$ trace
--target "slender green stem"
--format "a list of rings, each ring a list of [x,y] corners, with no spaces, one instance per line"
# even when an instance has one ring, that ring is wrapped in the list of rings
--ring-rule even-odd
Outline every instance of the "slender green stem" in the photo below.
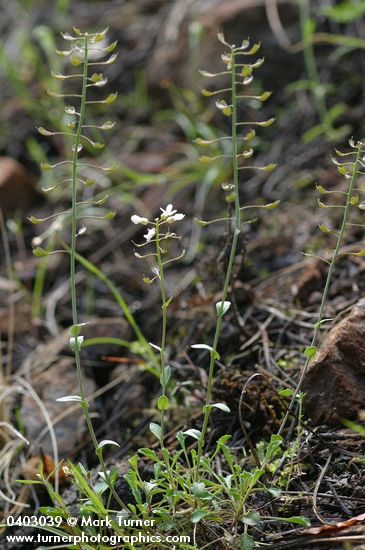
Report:
[[[344,237],[348,221],[352,198],[357,179],[357,173],[363,150],[362,148],[362,144],[358,144],[358,149],[346,198],[346,203],[344,209],[344,213],[334,252],[332,258],[328,271],[317,320],[315,326],[311,343],[311,347],[316,345],[319,333],[324,314],[324,310],[326,305],[333,275],[333,272],[337,261]],[[308,369],[312,357],[307,356],[306,360],[297,385],[286,413],[279,430],[278,435],[282,433],[296,401],[296,397],[301,388],[303,381]]]
[[[73,325],[78,325],[77,306],[77,298],[75,280],[75,268],[76,260],[75,256],[76,250],[77,226],[77,214],[78,210],[77,201],[77,175],[79,150],[82,128],[84,120],[86,105],[86,101],[88,69],[88,39],[86,35],[84,39],[83,79],[82,82],[82,88],[80,110],[78,125],[73,146],[72,171],[71,177],[72,179],[72,198],[71,221],[71,229],[72,233],[71,240],[70,267],[70,275]],[[80,391],[83,392],[83,386],[80,374],[78,371],[79,383],[81,379],[80,387]],[[83,394],[80,395],[83,399]]]
[[[72,319],[74,327],[78,324],[76,282],[75,274],[76,260],[77,217],[78,212],[77,197],[77,179],[79,148],[86,107],[87,84],[88,70],[88,36],[84,36],[83,76],[80,109],[78,125],[73,146],[72,171],[71,175],[72,185],[71,232],[72,230],[70,256],[70,279],[72,310]],[[80,345],[77,338],[75,338],[74,349],[77,377],[80,396],[82,400],[81,404],[89,433],[103,472],[105,480],[118,503],[125,509],[125,505],[116,492],[110,480],[102,454],[102,449],[98,448],[98,443],[92,423],[88,409],[89,405],[86,399],[81,368],[80,349]]]
[[[162,306],[162,329],[160,351],[160,365],[161,387],[162,395],[166,396],[166,382],[164,373],[165,365],[166,330],[167,328],[167,310],[168,304],[166,298],[166,292],[164,276],[164,271],[161,253],[159,234],[159,224],[156,222],[156,232],[155,236],[156,246],[156,255],[158,267],[159,277],[158,277],[160,286]],[[166,417],[164,406],[161,410],[161,446],[163,447],[164,434],[165,428],[165,415]]]
[[[239,196],[238,173],[237,154],[238,150],[237,145],[237,105],[235,75],[235,53],[232,48],[231,89],[232,87],[232,122],[231,131],[232,135],[233,157],[232,161],[233,165],[233,179],[235,202],[235,224],[230,254],[221,301],[221,305],[225,302],[228,294],[236,252],[238,240],[241,229],[241,216]],[[196,464],[195,477],[198,478],[200,461],[202,456],[209,420],[211,408],[208,406],[211,404],[214,369],[218,345],[221,332],[223,314],[223,306],[217,310],[217,320],[212,350],[210,356],[206,401],[206,405],[204,411],[203,425],[200,440],[199,438]]]

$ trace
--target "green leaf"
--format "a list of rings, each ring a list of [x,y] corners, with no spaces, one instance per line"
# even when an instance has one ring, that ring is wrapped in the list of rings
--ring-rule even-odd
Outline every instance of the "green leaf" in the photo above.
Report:
[[[181,433],[185,434],[183,435],[187,435],[194,438],[195,439],[199,441],[201,438],[202,434],[199,430],[193,429],[189,429]]]
[[[185,450],[186,446],[185,442],[185,438],[182,432],[180,431],[176,433],[176,438],[180,444],[181,448]]]
[[[213,497],[207,490],[205,485],[204,482],[194,482],[192,486],[191,490],[194,496],[201,499],[207,500],[211,500]]]
[[[231,305],[231,302],[227,301],[223,302],[223,303],[220,301],[216,303],[216,311],[218,316],[224,316],[225,314],[229,309]]]
[[[316,346],[308,346],[310,347],[306,347],[304,351],[304,355],[309,359],[313,359],[316,356],[318,349]]]
[[[75,338],[79,335],[81,327],[80,325],[73,325],[71,328],[70,333],[71,331],[71,336]]]
[[[195,344],[191,346],[191,348],[198,349],[204,349],[210,351],[211,354],[213,354],[215,359],[219,359],[220,357],[219,353],[210,346],[206,344]]]
[[[159,424],[151,422],[149,426],[149,428],[153,435],[159,440],[161,439],[162,433],[161,427]]]
[[[163,373],[160,376],[160,384],[163,385],[167,385],[170,379],[171,375],[171,368],[168,364],[164,369]]]
[[[212,408],[216,408],[228,413],[230,412],[230,409],[226,404],[222,403],[214,403],[216,404],[205,405],[203,408],[203,412],[204,412]]]
[[[267,487],[267,491],[275,498],[279,498],[281,496],[282,492],[282,490],[278,488],[274,487]]]
[[[254,540],[252,536],[246,533],[240,537],[240,550],[253,550],[254,548]]]
[[[205,517],[209,515],[209,512],[205,510],[199,509],[192,514],[192,523],[195,524],[199,522]]]
[[[138,448],[138,452],[144,456],[145,456],[148,458],[149,458],[155,462],[160,462],[155,452],[155,451],[152,450],[147,448],[140,448],[139,450]]]
[[[264,461],[267,463],[273,458],[280,448],[282,446],[283,440],[282,436],[276,434],[272,434],[271,437],[270,441],[267,448]]]
[[[292,397],[294,393],[293,389],[285,388],[283,389],[278,391],[278,395],[281,397]]]
[[[158,398],[157,405],[159,410],[162,411],[168,410],[169,406],[169,400],[166,395],[162,395]]]
[[[274,517],[275,520],[287,523],[292,523],[305,526],[307,527],[311,525],[310,521],[309,519],[304,517],[305,516],[294,516],[286,518],[280,517]]]
[[[255,526],[256,525],[260,522],[261,518],[260,514],[258,512],[252,511],[242,516],[241,521],[247,525],[251,526]]]
[[[112,440],[109,440],[105,439],[107,440],[102,440],[98,445],[96,449],[97,450],[102,449],[104,446],[109,445],[120,447],[120,445],[116,442]]]

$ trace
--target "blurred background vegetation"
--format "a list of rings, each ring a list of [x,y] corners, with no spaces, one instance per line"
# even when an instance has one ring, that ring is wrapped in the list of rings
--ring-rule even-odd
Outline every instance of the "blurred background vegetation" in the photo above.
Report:
[[[252,100],[242,106],[241,120],[264,120],[274,115],[278,122],[255,137],[258,164],[278,163],[278,167],[272,174],[250,173],[242,186],[242,204],[282,199],[281,213],[246,226],[242,247],[248,249],[243,280],[264,277],[271,271],[291,264],[299,259],[301,251],[313,251],[326,244],[325,237],[317,235],[317,220],[307,215],[317,206],[313,192],[316,181],[329,187],[340,185],[340,176],[330,162],[331,149],[345,144],[352,134],[361,139],[364,129],[364,90],[365,6],[361,0],[173,0],[56,1],[16,0],[1,3],[0,82],[0,155],[17,160],[25,171],[25,181],[19,187],[0,185],[0,201],[7,223],[15,268],[32,304],[33,320],[41,316],[41,296],[52,289],[52,268],[67,277],[67,261],[56,260],[47,267],[27,258],[33,241],[52,248],[54,228],[30,227],[25,217],[35,212],[40,217],[51,214],[62,201],[67,205],[68,193],[60,185],[51,195],[41,191],[53,185],[52,173],[40,171],[39,164],[47,160],[56,162],[68,155],[68,149],[62,136],[42,137],[35,128],[39,126],[54,130],[65,125],[64,98],[49,97],[47,90],[60,91],[60,83],[52,78],[51,71],[62,71],[64,59],[56,55],[55,49],[61,46],[60,31],[69,31],[74,26],[93,31],[109,26],[109,39],[118,41],[119,56],[116,63],[109,67],[107,91],[118,91],[118,99],[113,108],[117,124],[109,134],[107,152],[100,154],[102,161],[120,165],[115,175],[98,177],[95,190],[83,189],[81,199],[107,195],[118,216],[112,224],[97,224],[80,242],[81,251],[95,262],[108,262],[104,269],[120,283],[138,313],[141,304],[134,299],[145,292],[131,273],[143,270],[130,253],[130,242],[137,228],[130,228],[130,214],[136,211],[152,214],[163,203],[174,201],[187,214],[184,240],[188,249],[183,264],[188,267],[204,248],[203,266],[190,278],[198,282],[216,257],[216,226],[204,230],[190,222],[196,217],[209,217],[221,213],[225,207],[221,185],[230,178],[230,163],[224,160],[209,166],[198,163],[201,152],[193,142],[196,137],[214,138],[228,129],[214,107],[214,98],[203,98],[200,91],[207,83],[197,70],[201,68],[213,71],[220,66],[221,48],[216,39],[217,30],[222,30],[231,43],[247,37],[262,44],[260,54],[265,57],[265,64],[257,73],[251,92],[273,91],[273,95],[265,104]],[[95,281],[89,277],[84,282],[83,307],[86,314],[105,309],[105,303],[95,298]],[[111,118],[101,104],[94,112],[96,119]],[[36,185],[38,193],[25,193],[29,182]],[[65,326],[70,320],[65,310]]]

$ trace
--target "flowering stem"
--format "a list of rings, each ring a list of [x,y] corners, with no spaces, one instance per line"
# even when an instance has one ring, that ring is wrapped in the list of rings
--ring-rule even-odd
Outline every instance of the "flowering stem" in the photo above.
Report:
[[[160,351],[160,370],[161,392],[161,396],[166,396],[166,392],[165,361],[166,332],[167,324],[167,311],[168,303],[166,299],[166,293],[163,264],[161,253],[159,233],[159,225],[157,222],[155,227],[156,231],[155,235],[156,247],[156,255],[158,267],[158,277],[160,286],[162,306],[162,329]],[[161,447],[163,447],[165,424],[165,407],[161,406],[161,435],[160,439]]]
[[[78,125],[73,146],[72,171],[71,177],[72,183],[71,231],[70,268],[70,280],[72,311],[72,321],[75,328],[78,324],[77,299],[75,273],[76,257],[77,221],[78,208],[77,201],[77,178],[79,148],[86,107],[87,84],[88,72],[88,36],[84,36],[83,53],[83,76],[79,118]],[[73,345],[76,367],[78,386],[81,399],[81,404],[88,429],[94,448],[102,469],[105,480],[118,503],[125,509],[126,506],[117,494],[110,480],[102,454],[102,449],[99,447],[88,409],[89,405],[86,399],[81,369],[80,350],[80,344],[76,336]]]
[[[70,271],[71,301],[72,303],[72,318],[74,327],[78,324],[76,284],[75,277],[77,225],[77,215],[78,211],[77,200],[77,175],[79,147],[83,122],[84,120],[86,104],[86,89],[88,70],[88,40],[85,36],[84,43],[83,76],[81,100],[79,121],[73,146],[72,173],[72,197],[71,220],[71,234]],[[74,347],[77,372],[77,376],[80,394],[83,401],[85,401],[85,395],[81,371],[79,347],[76,342]]]
[[[351,178],[346,196],[346,203],[344,209],[344,213],[340,230],[338,234],[336,245],[329,268],[326,280],[319,311],[317,321],[315,324],[312,339],[310,346],[313,347],[316,345],[324,314],[324,309],[327,302],[328,295],[332,279],[334,268],[337,261],[342,244],[348,222],[351,204],[351,200],[356,186],[357,176],[363,151],[362,144],[359,142],[356,158],[354,164]],[[293,395],[289,406],[279,429],[278,436],[282,433],[296,401],[298,392],[300,391],[301,387],[312,357],[308,355]]]
[[[235,221],[234,230],[230,254],[221,301],[221,306],[217,311],[217,320],[212,350],[210,354],[210,360],[207,389],[206,401],[204,411],[203,425],[200,439],[199,437],[195,474],[198,479],[200,461],[202,456],[207,431],[211,408],[212,391],[214,371],[218,345],[221,332],[222,320],[224,313],[223,305],[225,302],[228,294],[236,252],[239,237],[241,229],[241,216],[239,196],[237,154],[238,150],[237,145],[237,106],[236,89],[235,72],[236,68],[235,63],[235,53],[233,47],[231,50],[231,72],[232,122],[231,129],[233,152],[233,157],[232,161],[233,167],[233,179],[235,203]]]

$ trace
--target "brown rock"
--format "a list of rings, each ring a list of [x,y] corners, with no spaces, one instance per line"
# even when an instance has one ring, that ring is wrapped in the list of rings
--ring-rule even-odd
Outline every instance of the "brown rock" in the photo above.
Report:
[[[32,386],[42,401],[52,421],[71,408],[71,413],[65,415],[54,423],[54,427],[60,457],[70,456],[86,435],[86,427],[82,410],[79,404],[56,402],[57,398],[69,395],[79,395],[79,390],[77,384],[76,369],[69,343],[70,335],[70,330],[66,329],[59,336],[52,339],[49,343],[40,345],[36,349],[24,362],[20,371],[31,380]],[[46,423],[44,417],[31,395],[26,395],[22,398],[21,409],[21,417],[26,430],[26,435],[32,446],[32,451],[39,455],[40,449],[46,454],[53,455],[50,435],[45,429]],[[88,323],[82,327],[82,334],[86,339],[102,337],[128,338],[129,330],[128,325],[124,319],[101,318]],[[86,398],[94,392],[99,381],[92,369],[87,369],[86,365],[91,362],[100,360],[102,356],[115,352],[117,346],[108,344],[85,347],[82,351],[82,363],[84,387]],[[99,369],[100,372],[106,371],[110,374],[110,369]]]
[[[36,190],[34,179],[19,162],[9,157],[0,157],[0,208],[5,218],[15,212],[28,213],[32,206],[43,200],[43,196]]]
[[[52,421],[59,415],[65,412],[67,408],[73,407],[73,411],[58,422],[54,426],[60,457],[67,457],[78,446],[86,432],[82,409],[78,404],[57,402],[56,399],[68,395],[75,395],[79,393],[76,386],[76,373],[73,359],[64,357],[40,374],[33,383],[33,388],[41,399]],[[32,444],[36,441],[46,424],[44,417],[31,395],[25,395],[22,400],[21,415],[28,439]],[[38,452],[41,448],[44,453],[53,455],[50,434],[45,430],[45,435],[40,438],[33,451]],[[95,383],[89,378],[84,375],[84,389],[87,396],[95,390]]]
[[[292,292],[294,299],[299,301],[303,305],[307,305],[311,300],[311,295],[315,292],[321,290],[323,287],[323,281],[326,268],[326,264],[319,260],[317,260],[308,265],[308,268],[303,273],[298,280],[292,287]]]
[[[339,424],[342,418],[355,418],[360,410],[364,407],[365,399],[365,349],[364,345],[365,331],[365,299],[361,299],[353,308],[350,314],[331,330],[326,341],[317,358],[310,366],[304,379],[303,390],[306,395],[304,401],[305,414],[311,418],[315,423],[323,422],[334,425]]]

